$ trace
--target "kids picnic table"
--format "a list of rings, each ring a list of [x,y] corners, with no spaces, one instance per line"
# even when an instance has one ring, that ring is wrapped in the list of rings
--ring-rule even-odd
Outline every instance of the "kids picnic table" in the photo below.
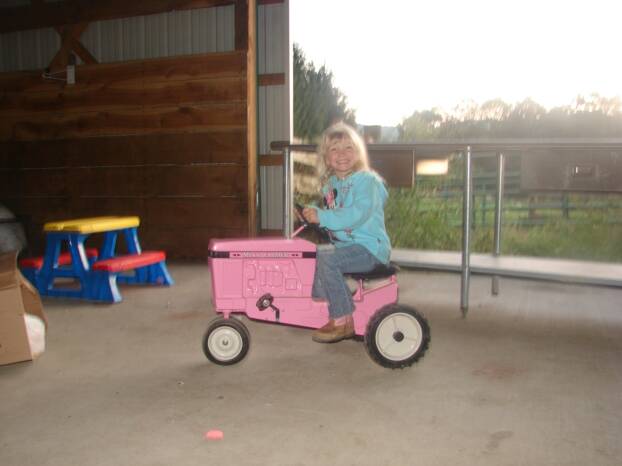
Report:
[[[25,276],[33,283],[42,296],[68,297],[107,302],[118,302],[122,300],[117,284],[145,284],[172,285],[173,281],[167,270],[164,251],[141,251],[137,230],[141,219],[134,216],[120,217],[112,216],[68,220],[46,223],[43,229],[46,235],[46,247],[44,256],[20,260],[20,267]],[[103,233],[103,245],[101,250],[86,248],[84,244],[89,235]],[[128,254],[115,255],[118,236],[124,236]]]

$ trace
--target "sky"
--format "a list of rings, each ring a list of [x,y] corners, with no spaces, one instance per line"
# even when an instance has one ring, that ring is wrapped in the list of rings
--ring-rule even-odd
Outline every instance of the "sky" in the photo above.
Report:
[[[358,124],[395,126],[415,111],[436,108],[450,113],[460,103],[471,101],[480,104],[491,99],[500,98],[510,104],[530,98],[547,108],[572,104],[577,96],[597,93],[605,97],[622,96],[622,0],[382,0],[290,0],[291,39],[300,45],[306,57],[318,68],[323,65],[333,72],[335,85],[347,96],[349,107],[355,109]]]

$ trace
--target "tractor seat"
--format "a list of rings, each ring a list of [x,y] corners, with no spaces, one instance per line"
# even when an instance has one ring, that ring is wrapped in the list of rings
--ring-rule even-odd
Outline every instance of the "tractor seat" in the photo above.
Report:
[[[353,273],[345,274],[356,280],[369,280],[380,279],[389,277],[398,273],[400,269],[398,265],[392,262],[387,265],[381,264],[376,267],[369,272],[357,273]]]

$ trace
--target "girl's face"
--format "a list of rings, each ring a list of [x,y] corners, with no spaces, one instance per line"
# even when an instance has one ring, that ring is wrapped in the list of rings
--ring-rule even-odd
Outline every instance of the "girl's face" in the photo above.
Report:
[[[339,178],[344,178],[348,175],[353,172],[355,166],[358,161],[358,153],[350,138],[346,136],[336,137],[330,141],[326,157],[326,164],[334,173]]]

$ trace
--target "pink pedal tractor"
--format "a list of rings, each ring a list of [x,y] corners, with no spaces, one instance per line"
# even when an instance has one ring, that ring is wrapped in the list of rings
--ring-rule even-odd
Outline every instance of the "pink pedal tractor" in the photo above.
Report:
[[[249,319],[315,329],[322,327],[329,319],[328,302],[312,300],[311,294],[316,263],[316,244],[295,236],[307,226],[306,221],[290,238],[215,239],[210,242],[208,262],[211,274],[212,298],[215,311],[221,315],[210,322],[203,339],[203,351],[209,360],[220,365],[232,365],[242,360],[248,352],[250,344],[250,334],[244,323],[233,315],[245,314]],[[423,356],[430,342],[430,330],[426,318],[415,309],[398,303],[398,286],[395,267],[390,265],[366,273],[349,275],[359,284],[353,295],[355,306],[353,317],[356,337],[361,337],[371,358],[380,365],[389,368],[403,368],[411,365]]]

